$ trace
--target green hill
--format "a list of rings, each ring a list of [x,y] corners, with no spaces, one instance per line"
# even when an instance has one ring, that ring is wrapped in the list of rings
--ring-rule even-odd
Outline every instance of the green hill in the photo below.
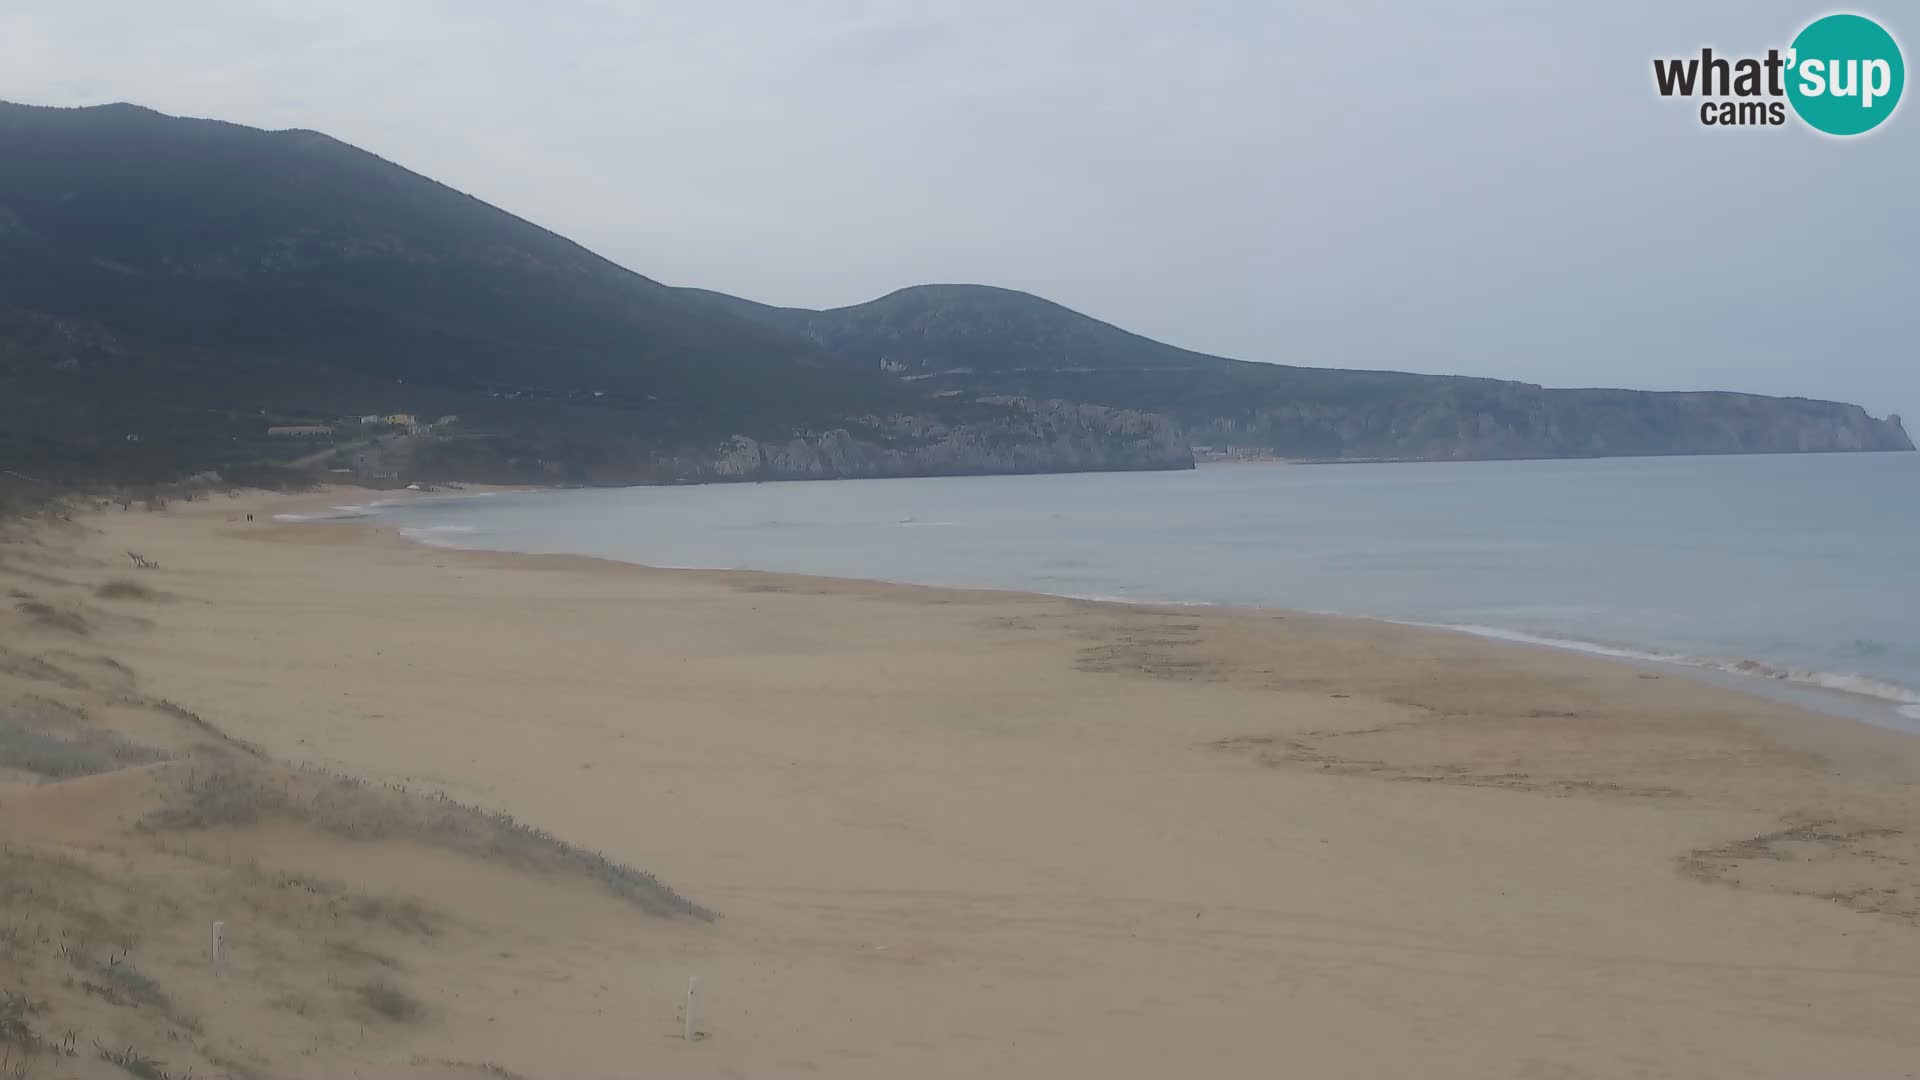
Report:
[[[1252,364],[1168,347],[1023,293],[978,286],[923,286],[831,312],[782,309],[649,280],[522,219],[322,134],[172,117],[130,105],[56,109],[0,103],[0,466],[41,478],[161,479],[208,468],[239,476],[263,462],[296,460],[384,481],[404,477],[608,483],[718,479],[1191,467],[1190,442],[1306,458],[1440,458],[1910,448],[1897,422],[1874,421],[1855,406],[1742,395],[1567,391],[1489,380]],[[401,429],[358,419],[395,413],[456,421]]]
[[[911,396],[881,381],[830,367],[817,348],[740,320],[691,311],[667,289],[531,224],[355,148],[310,131],[267,132],[213,121],[171,118],[126,104],[70,111],[0,104],[0,294],[0,361],[14,407],[0,420],[77,454],[140,433],[149,459],[164,445],[197,464],[208,437],[243,438],[262,428],[258,417],[317,418],[372,412],[461,413],[485,424],[540,430],[545,412],[609,438],[659,445],[825,419],[849,407],[894,409]]]
[[[395,412],[460,416],[462,429],[488,436],[433,450],[474,474],[607,481],[646,479],[661,454],[694,459],[735,435],[777,440],[838,429],[898,441],[897,418],[913,416],[947,425],[1010,424],[1045,442],[1047,426],[1010,407],[928,398],[924,391],[838,362],[817,346],[759,323],[712,310],[521,219],[325,135],[171,117],[129,105],[63,110],[0,103],[0,424],[6,458],[24,469],[162,474],[289,452],[264,434],[271,424]]]

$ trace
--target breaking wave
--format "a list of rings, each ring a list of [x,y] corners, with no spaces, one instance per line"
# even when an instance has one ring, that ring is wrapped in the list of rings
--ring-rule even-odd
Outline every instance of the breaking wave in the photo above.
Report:
[[[279,513],[272,516],[273,521],[293,523],[334,520],[341,520],[371,516],[374,512],[373,508],[365,505],[350,504],[331,507],[324,511],[301,513]]]
[[[1801,668],[1748,658],[1725,658],[1552,636],[1483,625],[1420,622],[1409,620],[1391,620],[1402,624],[1452,630],[1486,638],[1544,646],[1621,659],[1664,663],[1781,681],[1880,700],[1894,705],[1901,715],[1920,720],[1920,691],[1892,682],[1858,674]]]
[[[442,547],[458,547],[463,546],[452,541],[454,537],[467,535],[476,531],[472,525],[443,524],[425,526],[405,527],[398,530],[400,535],[410,540],[431,546]]]

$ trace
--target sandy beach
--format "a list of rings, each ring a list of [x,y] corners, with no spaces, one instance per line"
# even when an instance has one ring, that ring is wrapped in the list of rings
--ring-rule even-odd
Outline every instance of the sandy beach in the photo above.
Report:
[[[155,511],[105,509],[10,542],[1,572],[2,701],[103,728],[169,757],[66,780],[0,772],[0,849],[10,861],[7,915],[67,890],[90,898],[100,953],[117,933],[168,997],[143,1011],[66,985],[49,914],[2,920],[29,928],[0,949],[0,987],[47,999],[41,1034],[77,1027],[208,1075],[1388,1076],[1915,1075],[1920,1050],[1920,740],[1634,666],[1429,630],[1289,613],[1145,607],[736,572],[663,571],[580,558],[459,552],[420,546],[367,525],[271,521],[328,496],[225,495]],[[583,871],[432,832],[319,827],[313,810],[212,817],[199,785],[222,753],[283,777],[300,808],[326,801],[298,786],[340,774],[499,812],[644,872],[713,916],[644,910]],[[82,1037],[83,1055],[41,1054],[31,1076],[97,1075],[102,1064]],[[209,971],[205,925],[223,912],[233,944],[227,971]],[[678,1010],[695,975],[705,1038],[687,1042]],[[386,982],[416,1007],[383,1007]]]

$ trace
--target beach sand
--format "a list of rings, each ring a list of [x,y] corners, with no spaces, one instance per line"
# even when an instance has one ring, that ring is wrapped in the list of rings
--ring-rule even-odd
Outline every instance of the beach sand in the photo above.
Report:
[[[133,738],[156,730],[162,700],[205,721],[161,738],[177,760],[56,783],[0,782],[0,849],[49,893],[78,888],[142,934],[133,954],[172,991],[173,1013],[115,1008],[100,995],[45,990],[111,1039],[131,1030],[208,1075],[419,1075],[1248,1076],[1913,1075],[1920,1062],[1920,740],[1620,663],[1423,629],[1289,613],[1141,607],[751,573],[663,571],[580,558],[463,552],[419,546],[365,524],[271,522],[314,497],[250,496],[85,515],[8,560],[0,583],[82,621],[7,613],[0,691],[82,709]],[[253,760],[334,772],[508,812],[563,839],[647,871],[718,918],[650,914],[564,867],[543,871],[392,829],[366,836],[273,817],[202,827],[136,828],[228,736]],[[49,985],[51,940],[0,949],[0,987]],[[206,971],[204,927],[225,910],[235,953],[224,976]],[[700,978],[705,1039],[687,1043],[678,1012],[690,976]],[[45,1060],[32,1075],[88,1075],[100,1062],[83,1057]],[[162,596],[102,598],[98,584],[129,577]],[[390,979],[419,1009],[383,1010],[377,980]],[[130,571],[129,549],[160,565]]]

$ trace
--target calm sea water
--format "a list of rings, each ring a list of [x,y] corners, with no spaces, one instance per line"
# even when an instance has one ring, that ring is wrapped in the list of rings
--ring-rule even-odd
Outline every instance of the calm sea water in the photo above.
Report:
[[[1382,617],[1740,674],[1805,693],[1844,691],[1897,725],[1920,725],[1920,453],[1320,466],[1224,465],[1187,472],[783,483],[590,490],[377,504],[370,511],[429,543],[528,552],[570,552],[663,566],[764,569],[931,584],[1018,589],[1114,600],[1273,606]]]

